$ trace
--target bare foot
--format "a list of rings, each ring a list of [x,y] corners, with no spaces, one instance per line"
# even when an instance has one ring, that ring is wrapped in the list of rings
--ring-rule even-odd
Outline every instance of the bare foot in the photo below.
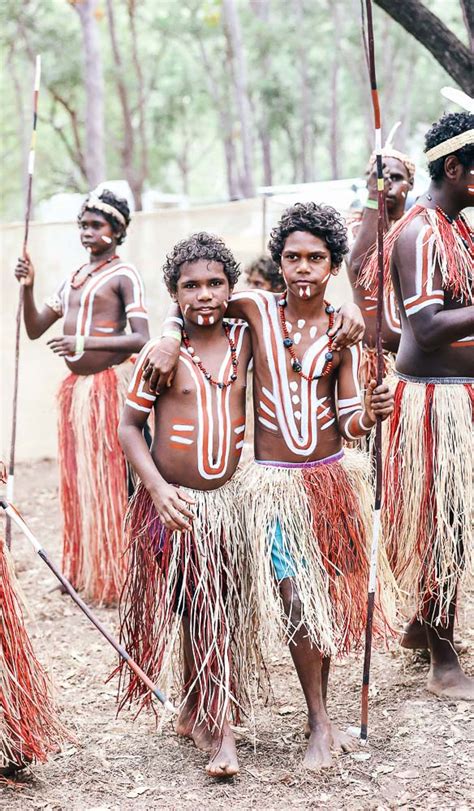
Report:
[[[415,619],[405,625],[400,640],[400,644],[403,648],[411,650],[428,649],[428,641],[425,627],[419,620]],[[467,643],[463,640],[458,638],[454,640],[453,645],[455,652],[459,655],[465,653],[468,649]]]
[[[192,718],[192,712],[193,708],[189,705],[185,704],[178,717],[175,726],[175,730],[178,735],[191,739],[197,748],[206,752],[211,752],[213,745],[213,737],[207,726],[203,724],[194,725]]]
[[[329,721],[328,723],[310,725],[310,731],[307,750],[304,758],[303,765],[306,769],[313,771],[318,771],[324,768],[329,768],[332,764],[331,748],[332,744],[332,726]]]
[[[213,749],[210,760],[206,767],[206,772],[210,777],[219,778],[229,778],[239,774],[239,768],[235,740],[234,736],[227,722],[225,722],[222,732],[215,734]]]
[[[474,679],[466,675],[458,665],[451,667],[435,667],[431,666],[428,678],[427,688],[431,692],[438,696],[458,700],[474,701]]]
[[[331,722],[331,736],[332,740],[331,745],[331,749],[336,753],[341,752],[349,752],[356,751],[359,746],[359,739],[339,729],[335,724]],[[306,721],[304,732],[306,738],[310,739],[311,731],[309,721]]]

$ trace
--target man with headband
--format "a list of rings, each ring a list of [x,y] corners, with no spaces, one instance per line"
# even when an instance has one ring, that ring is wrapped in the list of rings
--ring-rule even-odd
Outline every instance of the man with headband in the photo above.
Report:
[[[457,599],[461,577],[472,573],[473,438],[474,360],[473,232],[461,212],[474,202],[474,114],[464,112],[445,115],[427,131],[425,152],[431,179],[430,188],[388,234],[385,243],[385,264],[386,284],[394,289],[400,311],[402,332],[396,363],[397,383],[385,472],[385,532],[391,564],[403,595],[408,598],[408,615],[411,619],[401,643],[406,647],[429,647],[431,662],[427,688],[438,696],[463,700],[474,699],[474,682],[462,672],[453,638]],[[378,268],[375,256],[362,271],[362,281],[371,289]]]
[[[122,543],[122,521],[127,502],[127,475],[125,459],[117,438],[117,427],[133,367],[130,357],[140,351],[149,338],[148,323],[142,280],[134,267],[120,259],[115,250],[123,241],[131,218],[126,200],[105,189],[98,195],[92,191],[77,216],[82,245],[89,253],[89,260],[70,275],[39,310],[34,300],[34,269],[29,256],[19,259],[15,271],[16,278],[24,284],[24,319],[28,337],[36,340],[63,316],[63,334],[47,341],[51,350],[64,359],[70,372],[61,385],[58,396],[60,488],[64,527],[63,565],[67,578],[93,602],[109,605],[118,601],[125,573]],[[125,332],[128,320],[131,332]]]
[[[375,247],[377,231],[377,177],[375,153],[372,153],[367,169],[368,183],[368,197],[362,214],[348,222],[348,227],[351,245],[348,263],[349,277],[354,293],[354,300],[361,309],[366,327],[363,343],[363,351],[360,369],[361,385],[365,391],[371,379],[376,379],[376,329],[377,289],[376,285],[365,291],[359,285],[359,275],[364,262]],[[391,140],[395,127],[389,136],[382,153],[385,184],[385,200],[386,204],[385,221],[386,231],[404,216],[407,194],[413,187],[415,171],[415,164],[407,155],[393,148]],[[385,296],[383,313],[382,334],[386,374],[393,369],[395,356],[398,349],[401,331],[399,317],[394,294],[392,290]]]

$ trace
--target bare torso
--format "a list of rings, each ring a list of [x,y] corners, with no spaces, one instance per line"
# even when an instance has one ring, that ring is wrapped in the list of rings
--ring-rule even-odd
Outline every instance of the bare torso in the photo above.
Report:
[[[140,317],[145,313],[143,286],[135,269],[120,260],[116,260],[86,279],[83,285],[76,289],[70,284],[73,276],[69,277],[59,291],[64,313],[63,334],[95,337],[103,339],[108,337],[125,335],[127,320]],[[121,363],[130,356],[130,352],[116,351],[86,350],[82,354],[65,356],[65,361],[69,369],[76,374],[82,375],[94,374]]]
[[[283,345],[283,334],[280,326],[278,301],[282,294],[256,293],[234,294],[232,302],[247,299],[246,310],[251,331],[254,360],[253,368],[254,414],[255,431],[254,435],[255,459],[263,461],[306,462],[328,457],[338,452],[343,447],[336,410],[336,397],[340,398],[338,404],[340,410],[362,408],[357,382],[357,369],[360,352],[359,345],[343,351],[353,358],[352,371],[344,375],[344,382],[339,377],[342,352],[334,352],[333,369],[329,376],[310,382],[306,381],[292,368],[289,354]],[[312,376],[322,371],[329,342],[326,332],[328,328],[328,316],[317,319],[311,318],[299,319],[294,323],[287,322],[288,331],[294,342],[296,352],[303,365],[303,371]],[[336,377],[339,385],[339,391],[336,395]]]
[[[247,370],[251,355],[250,337],[246,325],[233,325],[230,333],[236,345],[238,361],[237,381],[223,390],[207,381],[184,346],[181,347],[177,370],[171,387],[155,398],[148,394],[148,400],[142,396],[149,390],[140,375],[148,353],[156,342],[150,342],[141,357],[134,379],[134,390],[127,400],[129,405],[149,407],[154,400],[154,434],[151,452],[156,467],[167,482],[201,490],[212,490],[222,485],[231,478],[239,462],[244,442]],[[207,344],[195,344],[203,365],[216,379],[227,380],[232,370],[229,343],[223,333],[221,338]]]
[[[424,349],[419,339],[425,329],[429,331],[429,320],[435,310],[458,311],[470,306],[468,302],[455,300],[449,291],[442,289],[440,272],[436,267],[434,255],[427,249],[431,233],[430,227],[426,222],[424,215],[417,216],[399,238],[395,246],[392,261],[392,277],[401,315],[402,327],[402,336],[397,359],[397,370],[403,374],[422,377],[474,377],[474,334],[465,336],[457,340],[442,342],[433,349]],[[416,243],[418,247],[410,247]],[[426,320],[426,328],[422,320]]]

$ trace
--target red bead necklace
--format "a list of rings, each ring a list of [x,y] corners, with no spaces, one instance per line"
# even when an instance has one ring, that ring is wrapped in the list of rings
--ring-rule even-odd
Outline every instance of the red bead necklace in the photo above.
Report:
[[[225,322],[223,322],[223,328],[229,344],[231,355],[232,370],[227,382],[220,381],[216,380],[208,370],[204,366],[199,357],[195,353],[195,351],[190,342],[189,337],[183,326],[182,330],[183,342],[188,352],[191,356],[193,361],[203,374],[206,379],[212,384],[216,386],[220,389],[224,389],[233,384],[237,378],[237,373],[239,362],[235,344],[230,334],[230,326]]]
[[[119,258],[118,255],[114,255],[109,258],[90,271],[82,278],[80,282],[75,283],[75,279],[80,272],[88,263],[86,263],[76,270],[72,276],[71,280],[70,285],[72,289],[78,289],[82,287],[85,283],[87,279],[91,277],[95,274],[106,265],[114,260]]]
[[[291,365],[294,371],[307,381],[311,382],[329,374],[333,366],[333,338],[328,336],[328,349],[325,355],[325,362],[321,374],[312,376],[306,375],[302,370],[302,364],[297,357],[294,348],[294,341],[289,335],[284,311],[287,304],[286,298],[278,301],[280,322],[283,334],[283,345],[289,352],[291,359]],[[325,300],[325,311],[329,317],[329,324],[328,331],[333,328],[335,317],[335,311],[333,306]]]

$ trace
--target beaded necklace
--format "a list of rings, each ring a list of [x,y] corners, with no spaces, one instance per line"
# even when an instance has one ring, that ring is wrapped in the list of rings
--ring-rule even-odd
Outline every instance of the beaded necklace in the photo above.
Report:
[[[237,378],[237,374],[239,362],[235,344],[230,334],[230,326],[225,322],[223,322],[223,329],[229,343],[231,357],[232,371],[227,382],[219,381],[214,378],[210,372],[206,369],[192,346],[188,335],[183,326],[182,330],[183,342],[193,361],[203,374],[206,379],[212,384],[216,386],[220,389],[224,389],[233,384]]]
[[[90,278],[106,265],[114,260],[119,258],[118,255],[114,255],[109,258],[90,271],[77,283],[74,281],[80,272],[88,263],[86,263],[76,270],[72,276],[70,286],[73,289],[80,289],[85,283],[88,278]]]
[[[279,299],[278,305],[281,328],[283,333],[283,344],[290,354],[291,360],[291,365],[294,371],[307,381],[310,382],[319,379],[328,375],[332,369],[333,365],[333,338],[328,336],[329,340],[328,350],[325,354],[325,362],[321,374],[312,376],[306,375],[302,370],[302,364],[297,357],[294,348],[294,341],[289,335],[285,317],[284,310],[287,305],[286,299]],[[324,299],[325,311],[329,317],[329,324],[328,331],[333,328],[335,317],[335,311],[333,306]]]

